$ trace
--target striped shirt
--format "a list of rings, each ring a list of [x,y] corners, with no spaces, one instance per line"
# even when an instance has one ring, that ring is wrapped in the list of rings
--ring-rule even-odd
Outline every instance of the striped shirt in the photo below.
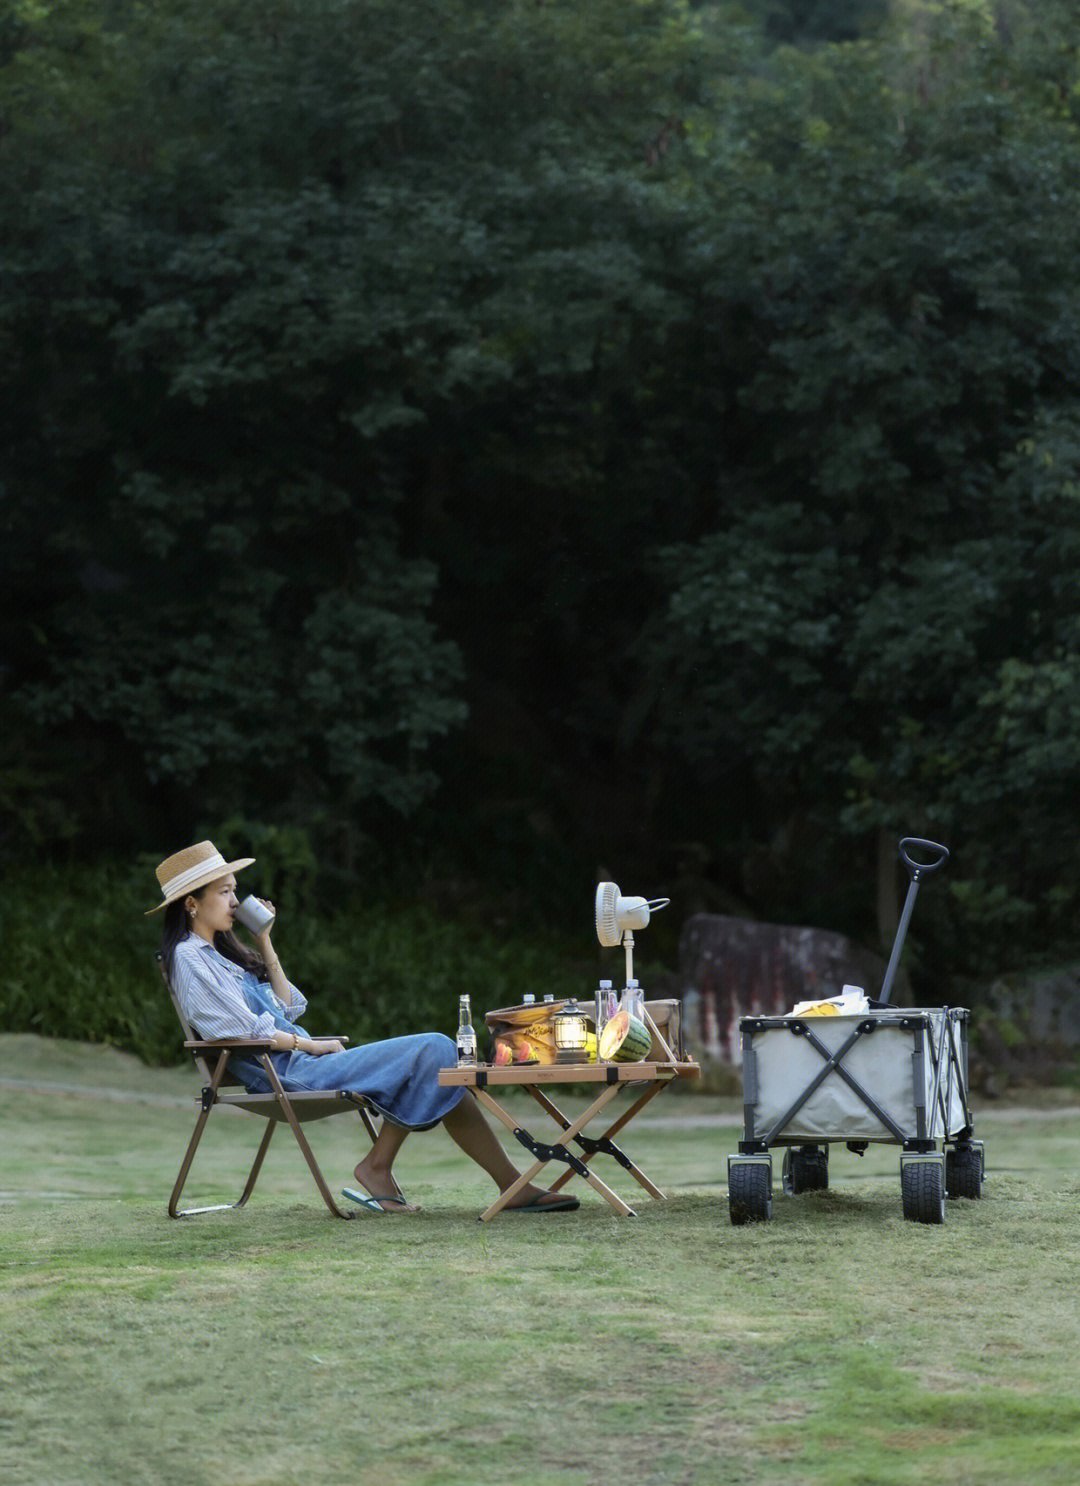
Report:
[[[267,997],[278,1009],[278,1017],[291,1022],[299,1019],[308,1006],[303,994],[288,981],[293,999],[288,1006],[281,1002],[268,983],[260,983],[257,978],[222,955],[202,937],[191,931],[176,947],[173,960],[171,982],[186,1018],[204,1039],[231,1038],[269,1039],[279,1023],[271,1012],[255,1010],[250,1002],[264,1002]]]

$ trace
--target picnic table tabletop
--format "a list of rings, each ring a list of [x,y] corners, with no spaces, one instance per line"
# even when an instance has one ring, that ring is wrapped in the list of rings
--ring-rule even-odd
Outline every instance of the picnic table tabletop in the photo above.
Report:
[[[700,1076],[700,1066],[695,1062],[649,1062],[495,1065],[490,1064],[460,1065],[439,1070],[439,1083],[443,1086],[517,1086],[580,1083],[637,1083],[676,1078],[692,1078]]]

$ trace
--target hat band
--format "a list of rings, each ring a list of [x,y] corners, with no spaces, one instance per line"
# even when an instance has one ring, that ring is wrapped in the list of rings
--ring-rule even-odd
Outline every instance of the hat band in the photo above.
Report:
[[[198,864],[177,875],[161,887],[166,900],[181,894],[190,886],[207,880],[207,873],[220,868],[223,874],[227,864],[219,852],[212,857],[206,858]]]

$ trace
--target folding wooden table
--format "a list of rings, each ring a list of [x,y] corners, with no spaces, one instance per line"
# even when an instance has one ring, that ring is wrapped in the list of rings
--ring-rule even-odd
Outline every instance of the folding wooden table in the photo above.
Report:
[[[588,1164],[596,1154],[610,1155],[656,1200],[665,1195],[612,1140],[655,1096],[675,1080],[700,1076],[700,1066],[696,1062],[625,1062],[621,1063],[496,1066],[491,1065],[457,1066],[439,1071],[441,1086],[461,1086],[496,1117],[537,1160],[480,1217],[486,1222],[505,1207],[551,1161],[565,1162],[566,1168],[551,1187],[559,1191],[575,1173],[582,1177],[622,1216],[635,1216],[635,1211],[594,1173]],[[496,1100],[491,1089],[524,1088],[561,1130],[557,1139],[550,1143],[539,1140]],[[584,1086],[587,1093],[597,1090],[591,1104],[573,1120],[555,1105],[549,1091],[557,1085]],[[581,1133],[624,1087],[638,1088],[637,1098],[596,1138]]]

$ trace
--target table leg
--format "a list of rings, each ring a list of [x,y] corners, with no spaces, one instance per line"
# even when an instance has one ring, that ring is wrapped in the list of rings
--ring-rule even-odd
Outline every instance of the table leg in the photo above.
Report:
[[[528,1184],[545,1163],[539,1160],[534,1166],[524,1173],[508,1188],[500,1193],[496,1200],[481,1216],[480,1221],[486,1221],[502,1210],[511,1199]],[[469,1087],[468,1091],[507,1127],[513,1134],[520,1127],[484,1089]]]
[[[610,1141],[611,1136],[616,1134],[653,1098],[666,1086],[666,1082],[654,1082],[648,1087],[597,1140],[596,1144]],[[654,1199],[664,1199],[665,1195],[619,1147],[613,1147],[607,1153],[617,1160]],[[553,1103],[538,1089],[530,1086],[530,1092],[556,1122],[566,1128],[565,1118]],[[560,1190],[572,1173],[567,1169],[552,1185],[552,1190]],[[591,1159],[596,1150],[586,1149],[581,1159],[586,1163]]]
[[[569,1143],[579,1132],[620,1090],[617,1084],[604,1089],[597,1099],[573,1122],[564,1124],[563,1133],[553,1145],[569,1151]],[[542,1156],[508,1188],[494,1202],[481,1216],[481,1221],[486,1221],[505,1208],[508,1202],[530,1183],[549,1161],[558,1158],[553,1156]],[[532,1139],[486,1090],[470,1087],[469,1092],[519,1139],[523,1133],[528,1140]],[[593,1173],[584,1169],[580,1172],[588,1182],[621,1216],[635,1216],[634,1211],[618,1195]],[[563,1181],[571,1174],[572,1168],[567,1169]],[[574,1152],[578,1164],[584,1165]],[[559,1114],[560,1123],[566,1119]]]

